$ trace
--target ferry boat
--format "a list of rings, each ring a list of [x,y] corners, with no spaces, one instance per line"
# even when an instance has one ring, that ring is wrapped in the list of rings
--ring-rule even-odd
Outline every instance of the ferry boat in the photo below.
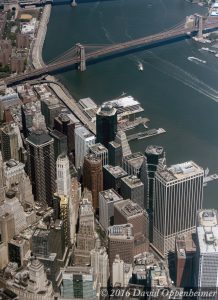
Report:
[[[140,61],[138,64],[138,67],[139,71],[143,71],[144,70],[143,65]]]
[[[191,61],[196,61],[202,63],[204,63],[205,65],[206,61],[200,59],[195,57],[188,57],[188,60]]]

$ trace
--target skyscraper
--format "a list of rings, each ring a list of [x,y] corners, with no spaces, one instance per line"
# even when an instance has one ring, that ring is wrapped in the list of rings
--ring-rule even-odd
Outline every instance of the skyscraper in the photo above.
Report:
[[[95,282],[96,280],[100,286],[104,288],[107,287],[109,275],[109,264],[108,255],[106,250],[104,247],[96,246],[96,248],[92,250],[91,251],[91,265],[93,269],[94,278]]]
[[[7,191],[12,190],[16,192],[16,195],[23,206],[26,208],[34,207],[34,198],[32,192],[32,186],[29,177],[24,170],[25,166],[22,162],[16,161],[12,159],[10,160],[5,162],[4,165],[4,170],[6,189]]]
[[[131,264],[133,263],[134,253],[134,241],[133,228],[132,224],[123,224],[121,225],[115,225],[108,228],[108,250],[110,269],[110,273],[112,270],[112,266],[113,262],[116,257],[118,253],[120,257],[125,263],[129,263]]]
[[[147,194],[145,194],[146,199],[146,207],[148,211],[149,219],[149,239],[152,244],[153,241],[153,215],[154,203],[153,205],[154,199],[154,190],[155,174],[158,169],[162,169],[164,168],[166,164],[165,159],[165,155],[163,147],[151,145],[147,147],[145,151],[145,155],[147,159],[147,169],[148,179]]]
[[[51,131],[50,134],[54,140],[54,145],[55,161],[56,161],[58,156],[63,153],[66,153],[68,151],[67,144],[67,136],[61,132],[59,132],[59,131],[55,129]]]
[[[217,299],[217,293],[218,271],[218,243],[217,245],[218,235],[217,211],[213,210],[206,210],[200,212],[198,216],[198,220],[200,220],[200,224],[197,228],[197,260],[196,258],[197,266],[197,285],[200,291],[213,291],[215,292],[213,296],[212,295],[205,297],[201,296],[197,298],[200,300],[204,300],[208,299],[213,300]]]
[[[70,163],[67,155],[65,154],[61,154],[58,158],[56,164],[57,183],[57,194],[61,195],[70,196],[71,194],[71,184],[70,167]]]
[[[143,163],[145,158],[143,154],[139,152],[135,152],[137,153],[132,153],[124,157],[123,158],[123,169],[130,175],[134,175],[139,176],[141,167]]]
[[[76,123],[78,123],[78,121],[75,117],[75,120],[72,120],[69,115],[65,113],[60,113],[59,116],[54,119],[54,128],[60,132],[61,132],[67,136],[67,142],[68,154],[73,153],[74,156],[75,149],[75,145],[74,134]]]
[[[196,253],[195,234],[191,234],[184,236],[177,236],[176,239],[175,247],[176,269],[176,286],[179,287],[190,287],[194,286],[195,265]]]
[[[99,198],[99,192],[103,190],[103,177],[102,164],[101,159],[92,154],[89,154],[85,156],[84,162],[83,175],[83,179],[84,187],[86,187],[92,192],[92,196],[93,206],[95,210],[99,208],[99,201],[98,196]]]
[[[165,170],[157,171],[155,177],[155,188],[154,213],[153,244],[160,253],[163,256],[175,251],[175,237],[179,234],[187,234],[195,230],[196,219],[197,211],[202,208],[203,196],[203,182],[204,172],[202,168],[192,161],[191,161],[175,165]]]
[[[90,146],[90,153],[95,155],[96,157],[100,158],[102,162],[102,166],[107,165],[108,163],[108,149],[106,147],[99,143],[95,144]]]
[[[55,191],[56,186],[55,181],[55,165],[54,156],[53,139],[48,135],[46,131],[39,129],[34,130],[26,140],[27,144],[28,164],[27,162],[28,169],[28,173],[32,184],[33,189],[33,193],[36,201],[40,203],[43,206],[51,206],[52,202],[53,195]]]
[[[84,160],[84,156],[89,153],[89,148],[90,146],[95,144],[95,136],[88,130],[83,126],[79,126],[75,128],[75,165],[77,169],[82,168],[83,166]]]
[[[96,291],[98,287],[96,286],[96,282],[94,279],[93,273],[93,269],[91,267],[85,266],[72,266],[74,267],[69,267],[65,268],[62,272],[61,296],[61,299],[79,299],[96,300],[97,298]]]
[[[108,189],[110,190],[105,190],[99,193],[99,221],[106,232],[108,228],[108,227],[114,225],[114,204],[124,199],[113,189]]]
[[[1,146],[2,156],[4,161],[8,160],[12,158],[16,160],[19,160],[20,156],[19,151],[20,148],[22,148],[22,141],[20,136],[20,132],[18,127],[15,123],[11,123],[3,126],[0,131],[1,137],[1,142],[2,140]]]
[[[131,155],[131,150],[128,142],[127,137],[124,131],[120,130],[119,130],[116,135],[114,140],[108,143],[109,161],[110,164],[114,166],[123,164],[122,163],[122,161],[124,157]]]
[[[138,177],[134,175],[129,175],[131,176],[127,176],[121,179],[121,194],[125,200],[126,199],[128,198],[130,199],[134,202],[138,204],[140,207],[144,209],[145,208],[144,189],[144,185]]]
[[[117,112],[115,108],[108,104],[103,104],[99,109],[97,112],[96,119],[96,134],[97,142],[102,144],[106,147],[108,147],[108,143],[114,140],[117,132]]]
[[[4,175],[4,170],[3,163],[2,154],[0,151],[0,206],[4,203],[5,199],[5,188],[4,184],[5,180]]]
[[[121,178],[122,178],[128,175],[126,171],[125,171],[119,166],[106,165],[103,167],[104,185],[104,190],[107,190],[112,188],[118,192],[118,193],[120,192],[121,182]]]
[[[82,201],[81,202],[79,212],[79,228],[76,239],[77,244],[76,248],[74,252],[75,258],[75,264],[82,265],[86,265],[90,264],[90,251],[95,248],[95,232],[94,217],[94,213],[92,205],[87,196],[89,196],[87,190],[85,190]]]

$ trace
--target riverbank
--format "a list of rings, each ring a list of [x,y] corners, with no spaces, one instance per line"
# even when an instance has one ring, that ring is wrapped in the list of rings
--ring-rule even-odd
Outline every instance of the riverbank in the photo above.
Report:
[[[71,111],[85,126],[87,126],[90,131],[95,134],[96,130],[94,124],[89,121],[77,104],[77,101],[72,96],[66,88],[53,76],[48,75],[45,79],[49,81],[49,86],[53,92]],[[35,39],[33,49],[31,55],[32,64],[35,69],[37,69],[45,66],[42,56],[42,51],[47,31],[47,27],[49,22],[52,6],[50,5],[46,5],[43,11],[38,30],[37,35]]]
[[[50,19],[51,11],[52,7],[51,4],[49,4],[44,7],[40,22],[36,37],[34,41],[34,44],[33,49],[31,54],[32,58],[32,64],[36,70],[37,69],[45,66],[42,56],[42,51],[46,35],[47,31],[47,27]]]

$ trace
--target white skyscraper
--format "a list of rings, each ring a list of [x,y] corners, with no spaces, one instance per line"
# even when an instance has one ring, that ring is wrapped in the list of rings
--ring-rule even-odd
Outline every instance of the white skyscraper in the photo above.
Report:
[[[124,261],[120,259],[119,255],[117,255],[114,260],[112,267],[112,285],[114,286],[119,285],[123,287],[125,287],[128,285],[129,281],[132,276],[132,265],[130,264],[124,263]]]
[[[218,279],[218,227],[217,223],[218,219],[217,211],[213,210],[201,210],[198,215],[197,240],[197,285],[202,293],[198,299],[205,300],[213,300],[217,299]],[[214,291],[214,295],[207,296],[205,295],[203,296],[203,292],[211,292]]]
[[[7,195],[4,206],[4,209],[2,209],[2,213],[3,211],[6,213],[10,214],[14,216],[15,230],[15,234],[18,234],[28,226],[27,223],[26,215],[22,206],[20,202],[16,196],[15,198],[15,193],[13,192],[8,192]]]
[[[202,208],[203,196],[203,182],[204,170],[192,161],[191,161],[175,165],[174,165],[167,169],[158,171],[155,176],[154,199],[154,217],[153,240],[153,244],[158,251],[164,256],[171,252],[175,252],[175,239],[176,235],[189,233],[195,231],[197,211]]]
[[[95,136],[88,130],[83,126],[79,126],[75,128],[75,165],[77,169],[82,168],[83,166],[84,160],[84,156],[89,153],[89,148],[90,146],[95,144]]]
[[[35,207],[34,206],[34,200],[32,192],[32,186],[29,177],[26,173],[24,169],[25,165],[22,163],[13,159],[10,160],[4,163],[4,173],[5,177],[6,189],[7,191],[11,189],[15,190],[16,191],[16,195],[23,206]]]
[[[70,166],[68,156],[65,154],[61,154],[58,158],[56,163],[57,181],[57,194],[60,195],[71,196],[71,183]]]
[[[4,175],[3,160],[1,150],[0,153],[0,205],[4,204],[5,198],[5,189],[4,184],[5,178],[4,180]]]
[[[98,284],[102,287],[107,287],[107,284],[109,276],[109,266],[108,255],[106,249],[103,247],[96,247],[95,249],[91,250],[91,266],[93,269],[94,276],[94,280],[98,282]]]

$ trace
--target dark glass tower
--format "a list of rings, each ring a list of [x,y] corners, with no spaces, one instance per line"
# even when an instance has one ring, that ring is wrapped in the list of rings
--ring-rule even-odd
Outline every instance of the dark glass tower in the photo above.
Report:
[[[117,132],[117,111],[115,108],[108,104],[103,104],[99,109],[97,112],[96,119],[96,125],[97,143],[101,143],[102,144],[106,147],[108,147],[108,143],[114,140]]]
[[[56,186],[55,179],[55,165],[54,152],[53,141],[52,137],[48,135],[46,131],[41,130],[37,129],[26,139],[27,143],[28,165],[28,174],[30,178],[32,184],[33,192],[35,200],[42,204],[44,207],[52,205],[52,201]]]
[[[153,242],[153,206],[154,188],[155,174],[159,167],[160,169],[164,168],[165,164],[165,153],[163,147],[159,146],[151,145],[147,147],[145,151],[145,155],[147,159],[148,182],[148,197],[147,206],[149,218],[149,238],[150,242]]]

